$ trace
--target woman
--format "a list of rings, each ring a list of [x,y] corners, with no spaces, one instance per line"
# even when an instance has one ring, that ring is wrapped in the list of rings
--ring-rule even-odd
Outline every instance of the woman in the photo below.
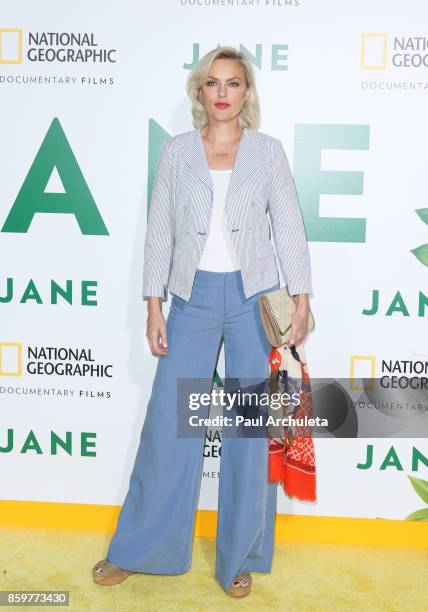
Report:
[[[309,297],[312,293],[309,251],[299,203],[288,161],[280,140],[256,130],[259,120],[259,108],[252,67],[243,54],[232,47],[219,47],[206,54],[188,76],[187,91],[192,100],[194,130],[177,135],[163,143],[155,179],[144,249],[143,297],[148,301],[147,338],[152,352],[159,360],[128,491],[106,559],[93,566],[93,578],[98,584],[115,585],[134,573],[180,574],[190,569],[195,515],[200,484],[204,438],[177,436],[177,382],[184,378],[197,380],[205,391],[210,392],[219,350],[224,340],[226,379],[267,379],[270,348],[258,312],[258,296],[280,287],[275,254],[272,246],[266,212],[269,212],[275,245],[282,272],[291,295],[298,295],[298,308],[293,318],[290,344],[300,344],[308,333]],[[222,437],[216,551],[216,577],[227,594],[238,597],[250,593],[252,572],[270,572],[273,556],[276,485],[268,482],[268,443],[266,437]],[[162,302],[167,300],[167,287],[173,295],[166,323],[162,311]]]

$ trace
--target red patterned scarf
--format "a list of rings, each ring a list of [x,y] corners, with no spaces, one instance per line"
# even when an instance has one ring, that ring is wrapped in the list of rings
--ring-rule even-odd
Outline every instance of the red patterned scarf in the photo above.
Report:
[[[269,427],[269,482],[281,483],[285,493],[290,497],[295,497],[301,500],[316,501],[316,482],[315,457],[311,426],[296,425],[296,427],[281,425],[277,427]],[[277,348],[272,348],[269,360],[270,367],[269,392],[271,399],[273,393],[299,394],[300,401],[297,405],[283,406],[275,410],[270,405],[269,414],[275,417],[292,417],[296,419],[313,418],[311,386],[303,344],[291,348],[284,344]]]

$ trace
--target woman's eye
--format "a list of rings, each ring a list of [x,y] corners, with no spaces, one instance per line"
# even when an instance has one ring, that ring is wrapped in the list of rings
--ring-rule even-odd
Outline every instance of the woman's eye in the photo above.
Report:
[[[240,86],[239,85],[239,83],[235,81],[233,81],[228,84],[235,86],[234,87]],[[216,84],[216,81],[211,80],[206,83],[209,86],[211,86],[211,84]]]

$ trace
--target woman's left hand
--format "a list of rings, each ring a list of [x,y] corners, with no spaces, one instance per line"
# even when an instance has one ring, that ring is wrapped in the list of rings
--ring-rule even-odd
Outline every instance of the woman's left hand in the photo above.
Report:
[[[292,317],[291,332],[290,341],[286,344],[290,346],[301,344],[308,333],[309,317],[310,306],[309,303],[309,294],[297,294],[297,308],[295,313]]]
[[[308,333],[309,311],[307,310],[297,310],[293,316],[292,315],[291,333],[290,339],[287,345],[292,346],[301,344],[305,338]]]

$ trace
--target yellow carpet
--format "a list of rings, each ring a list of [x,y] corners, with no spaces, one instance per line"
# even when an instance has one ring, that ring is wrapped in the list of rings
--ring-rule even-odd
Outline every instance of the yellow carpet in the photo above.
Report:
[[[423,549],[374,547],[288,542],[276,542],[272,574],[253,574],[253,590],[249,597],[237,601],[225,595],[214,577],[215,539],[202,537],[195,538],[192,567],[188,573],[178,576],[160,576],[143,574],[131,577],[121,584],[113,587],[101,587],[91,581],[91,566],[104,557],[112,534],[58,530],[21,528],[0,528],[1,547],[0,564],[0,590],[68,590],[70,594],[70,610],[82,612],[156,612],[164,610],[207,611],[218,611],[226,609],[256,610],[262,612],[273,610],[293,612],[308,611],[347,611],[426,612],[428,608],[428,551]],[[51,608],[24,608],[46,610]]]

